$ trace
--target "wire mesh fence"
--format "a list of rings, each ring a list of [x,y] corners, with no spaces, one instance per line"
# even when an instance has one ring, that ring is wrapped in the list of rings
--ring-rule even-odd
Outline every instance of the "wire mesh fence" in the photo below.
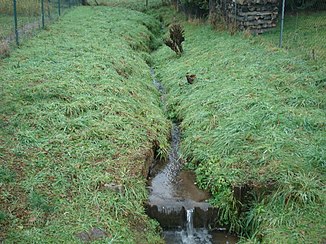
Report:
[[[0,0],[0,56],[5,56],[9,55],[9,51],[10,45],[16,44],[18,45],[28,36],[32,34],[38,29],[45,28],[49,22],[56,20],[61,15],[65,13],[70,8],[80,4],[80,0]]]
[[[284,29],[278,27],[276,31],[280,35],[279,46],[303,55],[306,59],[318,60],[322,59],[326,60],[326,1],[320,0],[288,0],[284,5],[284,9],[280,8],[280,12],[285,11],[284,20]],[[276,36],[273,42],[277,42]]]
[[[186,14],[188,18],[198,18],[209,15],[212,22],[218,25],[225,25],[225,27],[233,32],[237,29],[257,34],[267,32],[264,37],[276,46],[280,46],[304,55],[308,58],[315,60],[322,59],[326,59],[326,0],[216,0],[171,0],[171,2]],[[30,35],[39,29],[46,28],[47,24],[66,12],[69,8],[81,4],[82,0],[0,0],[0,57],[9,55],[9,51],[10,45],[16,43],[17,45],[23,41],[25,37]],[[284,9],[284,29],[281,28],[281,17]],[[96,4],[101,1],[95,1]],[[144,1],[148,4],[148,0]]]
[[[211,22],[215,25],[221,25],[232,32],[236,30],[249,32],[252,34],[262,34],[263,38],[273,43],[273,45],[282,47],[303,55],[307,58],[315,60],[323,59],[326,60],[326,0],[210,0],[208,5],[210,18]]]

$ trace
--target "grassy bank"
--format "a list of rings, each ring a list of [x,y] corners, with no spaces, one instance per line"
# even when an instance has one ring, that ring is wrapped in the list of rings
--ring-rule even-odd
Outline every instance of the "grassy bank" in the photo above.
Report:
[[[100,229],[106,233],[98,234],[105,243],[161,243],[156,231],[157,225],[144,214],[143,203],[147,198],[143,173],[145,159],[151,157],[153,144],[160,145],[163,153],[167,146],[168,125],[160,109],[159,94],[152,85],[148,64],[151,60],[148,52],[155,43],[155,35],[159,29],[159,22],[139,12],[118,8],[92,7],[79,7],[66,14],[59,22],[52,25],[11,53],[11,57],[0,61],[1,110],[0,185],[1,189],[0,200],[0,239],[4,239],[9,243],[77,243],[82,238],[94,238],[94,228]]]
[[[182,22],[185,28],[184,52],[180,58],[165,45],[155,53],[155,63],[159,78],[168,90],[167,102],[171,118],[182,121],[182,153],[188,160],[188,166],[196,171],[198,184],[212,192],[212,203],[220,209],[220,221],[229,225],[231,230],[242,234],[247,242],[262,241],[266,243],[321,243],[325,241],[325,164],[326,133],[325,60],[307,60],[288,51],[279,49],[262,42],[260,38],[245,36],[241,33],[231,36],[226,32],[214,31],[208,25]],[[197,78],[193,85],[187,84],[186,73],[196,74]],[[161,14],[167,10],[160,10]]]

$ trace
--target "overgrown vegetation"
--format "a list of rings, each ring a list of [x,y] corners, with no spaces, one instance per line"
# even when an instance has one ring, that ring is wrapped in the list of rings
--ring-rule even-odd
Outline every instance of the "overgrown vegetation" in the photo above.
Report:
[[[158,33],[160,26],[156,20],[142,13],[121,8],[80,7],[66,14],[60,21],[23,44],[21,48],[12,52],[11,57],[0,61],[1,110],[0,151],[0,234],[0,238],[10,243],[78,243],[84,237],[93,232],[102,233],[99,240],[108,243],[160,243],[161,239],[157,234],[158,226],[144,214],[143,203],[147,198],[143,173],[145,159],[151,157],[153,144],[160,145],[162,156],[168,147],[167,138],[169,126],[160,107],[159,95],[151,82],[148,63],[152,62],[148,53],[156,44],[154,33]]]
[[[196,171],[198,184],[212,192],[212,204],[220,208],[220,222],[229,225],[231,231],[243,234],[243,242],[288,243],[323,243],[326,239],[325,230],[325,195],[326,133],[325,122],[326,112],[325,82],[326,66],[325,59],[308,60],[297,54],[262,42],[260,38],[238,34],[231,36],[226,32],[212,30],[210,26],[184,23],[186,36],[184,55],[178,57],[169,49],[163,46],[154,55],[158,75],[166,87],[168,95],[167,102],[171,118],[181,121],[183,139],[181,146],[184,157],[188,159],[188,166]],[[185,77],[186,73],[193,73],[197,76],[195,84],[189,85]],[[159,12],[164,14],[166,9]]]

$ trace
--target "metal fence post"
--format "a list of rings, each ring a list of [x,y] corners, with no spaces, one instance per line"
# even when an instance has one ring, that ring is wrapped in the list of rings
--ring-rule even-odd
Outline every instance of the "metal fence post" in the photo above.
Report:
[[[17,4],[16,0],[13,0],[13,4],[14,18],[14,24],[15,32],[16,44],[19,45],[19,37],[18,28],[17,13]]]
[[[237,1],[235,1],[235,14],[234,12],[235,20],[235,26],[237,26]]]
[[[282,8],[281,21],[281,27],[280,34],[279,47],[282,48],[283,36],[284,24],[284,20],[285,4],[285,0],[283,0],[282,4]]]
[[[60,17],[61,13],[61,5],[60,7],[61,3],[61,0],[58,0],[58,13]]]
[[[146,8],[148,8],[148,0],[146,0]]]
[[[45,24],[44,11],[44,0],[41,0],[41,9],[42,23],[42,28],[44,29],[45,28]]]
[[[48,12],[48,18],[51,19],[51,14],[50,7],[51,9],[50,4],[51,4],[50,0],[48,0],[48,7],[47,5],[48,9],[47,8]]]

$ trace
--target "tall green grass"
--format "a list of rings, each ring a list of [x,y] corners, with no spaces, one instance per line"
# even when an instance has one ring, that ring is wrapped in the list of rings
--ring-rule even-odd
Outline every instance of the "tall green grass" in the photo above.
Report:
[[[166,47],[160,48],[154,55],[158,75],[166,87],[168,92],[167,103],[170,113],[170,117],[181,121],[182,134],[181,151],[188,160],[188,166],[196,170],[198,185],[212,192],[212,204],[220,208],[219,216],[221,223],[227,224],[231,230],[242,234],[249,241],[261,241],[269,243],[319,243],[325,241],[325,193],[326,131],[325,124],[326,112],[325,82],[326,66],[324,60],[308,60],[295,53],[268,45],[256,37],[246,37],[241,33],[231,36],[226,32],[213,31],[209,25],[183,22],[185,29],[184,55],[178,57]],[[187,84],[186,73],[198,75],[193,85]],[[243,191],[242,196],[239,200],[236,192],[241,187]]]
[[[12,53],[11,57],[0,61],[1,112],[0,123],[0,167],[1,176],[0,209],[1,232],[0,237],[9,243],[21,242],[28,243],[79,243],[78,234],[89,231],[93,228],[100,228],[108,235],[97,241],[112,243],[162,243],[157,233],[158,225],[144,214],[143,204],[147,199],[147,192],[143,175],[144,161],[153,154],[152,145],[160,145],[163,156],[168,146],[167,139],[169,124],[160,108],[159,95],[152,83],[147,62],[151,61],[148,53],[153,45],[160,27],[156,20],[142,13],[121,8],[80,7],[71,11],[45,31],[41,32]],[[118,186],[115,190],[111,185]]]

